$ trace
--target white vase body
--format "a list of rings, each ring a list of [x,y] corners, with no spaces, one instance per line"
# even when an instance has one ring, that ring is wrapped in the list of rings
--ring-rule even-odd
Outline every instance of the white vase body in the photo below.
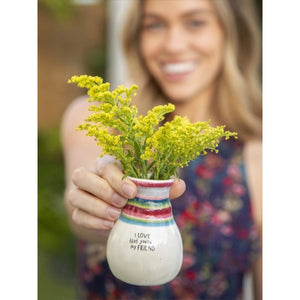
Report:
[[[182,263],[183,252],[181,236],[173,217],[172,210],[169,198],[169,190],[174,180],[148,180],[131,178],[137,186],[137,195],[134,199],[130,199],[127,204],[123,209],[120,217],[113,227],[109,236],[107,244],[107,258],[109,266],[114,276],[125,282],[130,284],[147,286],[164,284],[174,279],[180,270]]]

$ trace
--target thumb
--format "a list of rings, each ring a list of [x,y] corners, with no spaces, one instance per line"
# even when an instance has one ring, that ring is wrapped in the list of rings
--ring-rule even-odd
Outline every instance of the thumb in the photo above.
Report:
[[[170,189],[170,198],[171,200],[179,197],[185,192],[186,186],[185,182],[183,180],[175,178],[173,183]]]

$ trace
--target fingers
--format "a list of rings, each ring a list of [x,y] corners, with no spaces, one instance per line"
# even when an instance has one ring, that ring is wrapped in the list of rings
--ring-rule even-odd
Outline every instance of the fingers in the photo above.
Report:
[[[76,187],[68,193],[68,199],[73,208],[72,219],[75,224],[91,229],[110,229],[121,213],[121,208],[124,207],[127,202],[128,198],[133,198],[136,193],[136,185],[128,179],[123,179],[124,174],[122,172],[120,168],[112,158],[105,156],[97,161],[96,165],[92,171],[82,167],[75,170],[72,175],[72,180]]]
[[[67,199],[71,205],[74,209],[72,215],[72,219],[75,224],[82,226],[89,229],[103,230],[107,230],[111,229],[115,221],[121,214],[121,209],[110,205],[104,201],[87,192],[82,190],[78,188],[74,188],[74,189],[68,192]]]
[[[121,213],[121,209],[119,208],[114,207],[103,201],[100,201],[98,198],[79,189],[74,189],[74,190],[70,192],[69,197],[71,204],[75,207],[99,218],[112,220],[113,221],[117,219],[120,215]]]
[[[73,221],[78,225],[82,226],[88,229],[105,230],[110,230],[115,222],[109,220],[97,218],[77,208],[73,211],[72,217]]]
[[[134,183],[128,179],[126,178],[123,179],[124,175],[121,170],[116,163],[110,156],[105,156],[97,160],[95,171],[97,174],[108,182],[109,182],[110,186],[121,195],[127,199],[132,198],[136,195],[137,189]]]
[[[114,223],[119,217],[121,213],[121,208],[124,207],[128,200],[132,198],[136,195],[137,189],[135,184],[127,178],[123,178],[124,174],[113,158],[108,156],[98,159],[92,171],[82,167],[75,170],[72,175],[72,180],[76,187],[68,193],[68,199],[74,209],[72,214],[72,218],[75,224],[91,229],[110,230]],[[170,199],[176,198],[182,195],[185,190],[185,182],[182,180],[175,179],[170,191]]]
[[[72,179],[74,184],[80,189],[87,192],[108,203],[115,206],[120,208],[124,206],[127,202],[127,198],[122,196],[114,190],[108,181],[102,178],[93,172],[82,167],[75,170],[72,175]]]

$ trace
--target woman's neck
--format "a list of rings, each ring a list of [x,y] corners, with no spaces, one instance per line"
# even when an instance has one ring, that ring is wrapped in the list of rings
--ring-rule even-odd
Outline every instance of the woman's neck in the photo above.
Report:
[[[211,126],[214,121],[214,115],[212,109],[212,103],[214,96],[214,89],[208,89],[204,91],[199,95],[191,99],[186,99],[186,100],[174,103],[176,108],[174,114],[182,116],[186,116],[192,122],[201,122],[211,120]]]

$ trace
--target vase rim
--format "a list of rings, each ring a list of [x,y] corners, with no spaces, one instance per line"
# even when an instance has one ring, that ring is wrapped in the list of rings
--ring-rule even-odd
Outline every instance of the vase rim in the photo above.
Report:
[[[170,178],[172,179],[159,180],[153,179],[145,179],[132,177],[128,176],[128,178],[134,182],[136,184],[140,186],[147,187],[164,187],[173,185],[174,179]]]

